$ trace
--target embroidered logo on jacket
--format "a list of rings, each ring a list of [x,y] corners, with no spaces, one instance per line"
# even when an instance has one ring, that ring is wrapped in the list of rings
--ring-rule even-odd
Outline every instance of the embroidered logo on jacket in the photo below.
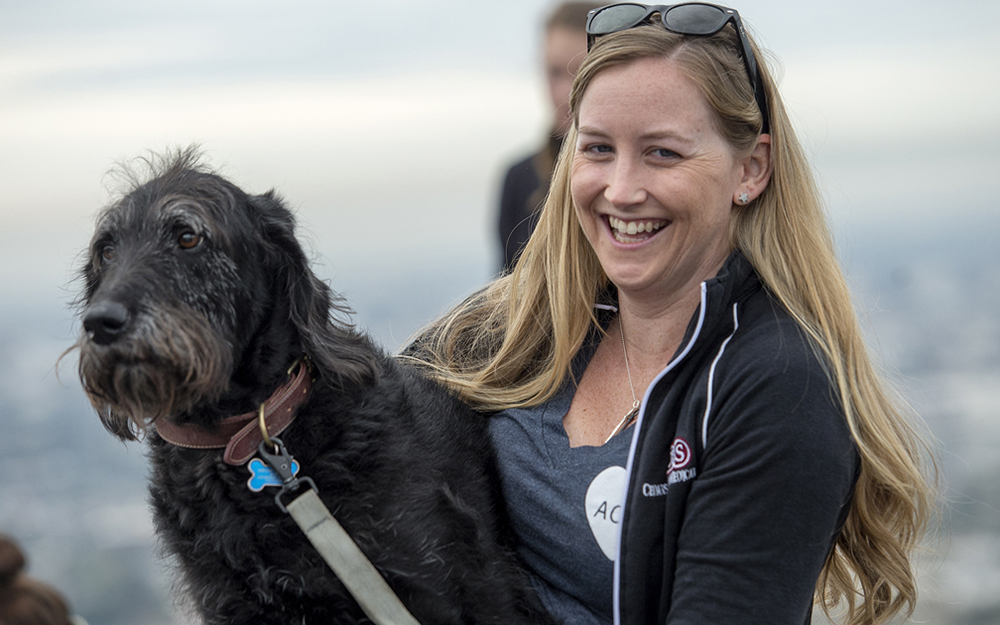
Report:
[[[697,470],[693,467],[687,468],[692,460],[692,452],[688,443],[682,438],[678,437],[674,441],[671,447],[671,459],[666,473],[668,485],[693,479],[697,475]]]
[[[670,462],[667,471],[667,476],[679,469],[684,469],[690,463],[692,454],[690,447],[686,441],[682,438],[678,437],[674,441],[671,447],[670,454]]]
[[[693,467],[688,468],[693,458],[692,449],[685,439],[678,437],[673,440],[670,451],[670,459],[666,473],[666,483],[656,484],[643,483],[643,496],[650,497],[666,496],[670,485],[680,482],[689,481],[697,475],[697,469]]]

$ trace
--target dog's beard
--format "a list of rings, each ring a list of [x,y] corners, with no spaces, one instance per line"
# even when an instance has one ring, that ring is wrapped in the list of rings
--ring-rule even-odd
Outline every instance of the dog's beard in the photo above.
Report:
[[[158,307],[153,311],[139,319],[128,335],[108,345],[98,345],[84,331],[76,346],[80,348],[79,375],[84,389],[107,430],[123,440],[134,440],[156,420],[189,412],[200,404],[217,400],[227,389],[232,365],[231,346],[214,332],[205,317],[188,309]]]

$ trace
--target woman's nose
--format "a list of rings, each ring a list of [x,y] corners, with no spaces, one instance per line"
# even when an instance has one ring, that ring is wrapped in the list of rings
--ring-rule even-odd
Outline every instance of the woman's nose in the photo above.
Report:
[[[605,199],[614,206],[625,207],[643,203],[646,199],[646,191],[641,169],[637,164],[630,162],[626,159],[618,159],[615,164],[609,180],[604,192]]]

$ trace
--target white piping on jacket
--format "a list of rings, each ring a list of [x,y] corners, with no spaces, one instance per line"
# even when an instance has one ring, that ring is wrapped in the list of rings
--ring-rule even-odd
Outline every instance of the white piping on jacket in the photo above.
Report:
[[[640,409],[634,428],[627,461],[625,479],[622,494],[621,509],[624,513],[637,445],[638,437],[644,417],[645,409],[652,390],[660,380],[680,362],[686,357],[699,337],[704,323],[707,305],[707,282],[702,282],[701,287],[699,315],[696,327],[691,338],[681,353],[668,364],[653,380],[647,388],[640,405]],[[624,517],[617,530],[616,552],[614,564],[613,589],[613,611],[614,625],[620,625],[620,613],[621,537],[624,521]]]
[[[717,355],[713,361],[710,368],[707,386],[707,395],[706,406],[703,418],[702,429],[702,446],[703,452],[707,447],[707,434],[709,417],[713,402],[714,386],[714,380],[716,367],[724,352],[729,342],[733,337],[738,329],[739,325],[737,303],[733,303],[733,316],[734,328],[731,334],[725,340],[722,344]]]

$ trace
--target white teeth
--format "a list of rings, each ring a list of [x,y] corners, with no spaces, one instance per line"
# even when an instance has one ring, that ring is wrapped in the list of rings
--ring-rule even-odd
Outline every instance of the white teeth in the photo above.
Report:
[[[624,235],[633,235],[646,232],[652,233],[666,225],[668,221],[626,221],[615,217],[609,216],[609,224],[613,230],[613,233],[618,240],[622,242],[636,242],[638,239],[632,239],[626,240],[620,237]]]
[[[639,237],[630,237],[618,231],[613,231],[613,235],[616,240],[621,243],[628,244],[634,243],[638,243],[646,239],[645,238]]]

